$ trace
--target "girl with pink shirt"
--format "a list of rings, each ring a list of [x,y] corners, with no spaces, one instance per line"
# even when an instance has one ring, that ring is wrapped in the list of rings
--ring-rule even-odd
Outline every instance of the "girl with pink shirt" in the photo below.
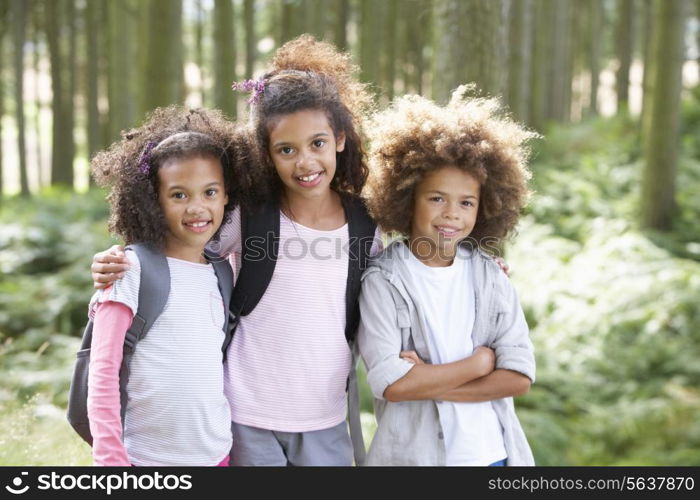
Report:
[[[97,292],[88,382],[88,414],[93,442],[92,452],[95,464],[105,466],[202,466],[227,465],[232,439],[230,428],[230,407],[224,391],[223,353],[227,308],[223,301],[212,263],[203,256],[205,245],[212,239],[217,240],[222,222],[229,217],[234,203],[240,202],[239,187],[232,182],[237,175],[242,134],[217,111],[188,111],[176,107],[156,110],[142,127],[124,134],[123,139],[92,159],[92,171],[99,185],[110,188],[109,200],[111,205],[110,229],[128,244],[143,244],[165,256],[170,274],[170,290],[165,307],[135,351],[129,363],[128,402],[125,409],[121,409],[119,382],[125,336],[139,308],[140,264],[135,252],[127,248],[124,256],[131,266],[122,279]]]
[[[359,196],[368,174],[359,131],[360,116],[371,102],[364,86],[350,77],[354,69],[347,54],[340,54],[334,47],[305,35],[278,49],[270,71],[257,80],[235,85],[236,89],[251,91],[251,121],[258,161],[250,173],[268,200],[258,211],[272,213],[278,228],[276,254],[273,259],[274,272],[256,308],[241,316],[228,352],[225,370],[225,390],[230,402],[233,438],[232,459],[233,465],[316,466],[323,465],[340,466],[353,464],[353,448],[347,427],[347,394],[354,361],[353,352],[359,283],[352,266],[364,269],[367,258],[380,250],[380,240]],[[256,211],[235,208],[230,221],[222,226],[220,241],[208,247],[221,255],[230,255],[236,280],[241,276],[253,244],[245,239],[247,223]],[[125,271],[124,260],[117,248],[96,255],[92,273],[97,287],[114,280]],[[356,244],[351,237],[353,220],[358,212],[370,222],[370,244]],[[363,457],[356,447],[355,462],[360,463]],[[355,408],[350,418],[360,416]]]

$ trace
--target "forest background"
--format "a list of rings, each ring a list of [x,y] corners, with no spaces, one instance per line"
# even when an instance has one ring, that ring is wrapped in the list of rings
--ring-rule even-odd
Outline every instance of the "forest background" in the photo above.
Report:
[[[0,430],[0,465],[89,465],[90,451],[65,422],[65,408],[70,374],[92,289],[88,268],[93,254],[117,241],[107,233],[105,193],[90,185],[88,159],[117,139],[121,131],[139,124],[150,109],[173,103],[220,108],[232,119],[246,118],[245,98],[230,91],[231,82],[261,74],[276,47],[305,31],[350,51],[361,70],[358,77],[371,85],[380,109],[398,94],[419,93],[443,102],[457,84],[474,81],[485,94],[499,96],[516,118],[544,136],[532,145],[533,197],[516,235],[504,248],[531,330],[538,361],[538,383],[515,403],[539,465],[700,465],[700,0],[0,0]],[[368,443],[374,430],[371,396],[363,384],[363,423]]]

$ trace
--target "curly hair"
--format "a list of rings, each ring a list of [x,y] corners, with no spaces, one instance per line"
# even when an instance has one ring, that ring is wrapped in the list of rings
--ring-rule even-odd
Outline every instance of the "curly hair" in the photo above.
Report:
[[[427,173],[449,166],[454,166],[473,176],[480,184],[480,200],[476,223],[469,237],[471,241],[483,242],[487,239],[502,239],[514,228],[530,194],[527,185],[530,173],[527,167],[528,150],[525,145],[526,141],[538,137],[536,133],[526,130],[506,116],[497,100],[467,96],[475,87],[464,85],[455,90],[448,105],[442,107],[423,97],[412,95],[396,99],[389,108],[373,116],[368,123],[373,129],[369,156],[370,174],[365,192],[370,212],[379,225],[386,231],[409,235],[411,228],[415,189]]]
[[[273,59],[271,71],[262,76],[264,89],[251,108],[251,123],[256,139],[258,161],[260,165],[261,184],[269,186],[272,198],[278,199],[282,192],[283,185],[277,174],[269,152],[269,135],[276,119],[281,116],[304,110],[319,110],[324,112],[335,135],[345,134],[345,149],[336,155],[336,173],[331,183],[331,188],[342,194],[360,195],[368,175],[365,153],[362,146],[361,133],[362,117],[371,109],[372,101],[365,85],[352,78],[356,68],[351,62],[349,54],[339,52],[332,44],[319,41],[309,35],[301,35],[278,49]]]
[[[107,199],[111,209],[109,224],[110,231],[118,235],[128,244],[140,242],[153,244],[162,249],[167,227],[158,199],[159,181],[157,171],[166,162],[174,158],[212,157],[220,161],[223,169],[225,189],[229,198],[225,211],[224,221],[229,220],[229,213],[235,205],[248,200],[244,195],[251,181],[246,175],[242,166],[250,157],[249,140],[243,129],[228,121],[220,111],[199,109],[188,110],[179,106],[154,109],[141,127],[123,132],[121,140],[112,144],[108,150],[100,152],[92,159],[91,170],[97,184],[110,189]],[[213,237],[218,240],[219,231]]]

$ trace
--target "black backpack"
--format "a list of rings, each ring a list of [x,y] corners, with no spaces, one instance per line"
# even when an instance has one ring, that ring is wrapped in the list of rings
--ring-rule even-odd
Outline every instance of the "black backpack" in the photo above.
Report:
[[[280,227],[280,208],[277,204],[269,203],[257,209],[242,211],[241,220],[242,243],[243,248],[242,263],[231,301],[231,309],[234,316],[233,331],[241,317],[250,314],[255,308],[264,294],[273,276],[279,249]],[[353,359],[347,385],[349,423],[356,464],[361,466],[364,461],[365,451],[361,428],[359,410],[359,394],[356,377],[356,364],[357,356],[355,342],[356,333],[359,322],[359,308],[358,299],[360,291],[362,273],[366,269],[376,230],[376,224],[369,215],[363,201],[357,197],[343,196],[342,201],[348,222],[349,242],[348,272],[346,286],[346,324],[345,335],[353,353]]]
[[[170,293],[170,275],[169,268],[165,255],[148,244],[133,244],[125,248],[135,250],[141,265],[138,310],[126,334],[123,351],[123,359],[119,371],[120,385],[121,417],[123,424],[128,399],[127,390],[130,363],[138,342],[144,338],[165,307]],[[80,350],[78,351],[70,388],[67,415],[69,423],[83,439],[91,445],[93,440],[90,431],[87,410],[88,378],[93,325],[91,319],[84,329]],[[233,273],[227,260],[205,253],[206,257],[214,267],[224,304],[230,304],[233,285]],[[224,359],[231,340],[230,313],[226,310],[224,327],[225,339],[222,348]]]

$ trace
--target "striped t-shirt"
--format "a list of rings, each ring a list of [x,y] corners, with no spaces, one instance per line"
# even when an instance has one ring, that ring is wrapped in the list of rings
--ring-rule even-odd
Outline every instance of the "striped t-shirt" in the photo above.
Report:
[[[229,405],[224,393],[224,375],[221,350],[224,340],[223,330],[225,309],[214,270],[210,264],[200,264],[168,257],[167,261],[170,269],[171,287],[166,306],[143,340],[139,342],[131,361],[123,440],[131,464],[174,466],[180,465],[207,466],[218,465],[231,449],[230,413]],[[99,292],[98,302],[112,301],[124,304],[135,314],[137,310],[140,281],[140,265],[135,252],[126,251],[131,266],[124,278],[115,282],[109,289]]]
[[[231,404],[232,421],[241,424],[271,430],[290,432],[303,432],[326,429],[341,423],[347,417],[346,387],[351,361],[351,354],[345,336],[346,313],[345,298],[348,267],[348,224],[327,232],[302,226],[280,213],[280,237],[279,254],[273,276],[264,296],[250,314],[241,318],[227,355],[225,388]],[[236,278],[240,269],[242,248],[241,239],[240,210],[236,209],[229,224],[224,226],[218,250],[221,255],[231,255]],[[382,246],[377,234],[370,254],[376,254]]]

